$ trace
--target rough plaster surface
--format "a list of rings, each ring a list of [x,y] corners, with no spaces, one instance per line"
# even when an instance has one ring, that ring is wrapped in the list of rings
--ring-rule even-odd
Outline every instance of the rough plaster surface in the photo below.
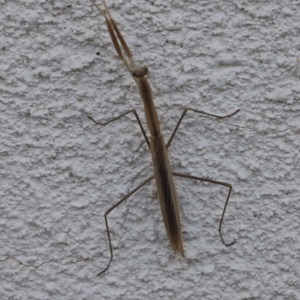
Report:
[[[234,186],[224,223],[224,238],[229,242],[236,239],[237,243],[229,248],[222,245],[218,232],[218,224],[226,197],[226,188],[179,178],[175,179],[180,205],[186,259],[174,254],[167,239],[153,181],[109,215],[115,257],[109,270],[101,277],[95,276],[107,264],[109,257],[108,244],[103,215],[108,208],[150,175],[152,171],[150,155],[134,117],[130,116],[103,128],[96,127],[86,116],[91,115],[98,120],[107,120],[135,107],[145,125],[143,108],[134,82],[116,56],[103,19],[88,1],[0,0],[1,39],[0,74],[1,197],[0,208],[0,299],[273,299],[300,299],[300,216],[299,93],[300,19],[299,1],[230,1],[168,0],[139,1],[109,0],[108,4],[137,61],[149,66],[149,76],[164,134],[169,137],[182,111],[182,107],[187,106],[218,114],[227,114],[240,107],[240,113],[232,118],[220,121],[188,113],[170,149],[171,164],[176,171],[228,182]]]

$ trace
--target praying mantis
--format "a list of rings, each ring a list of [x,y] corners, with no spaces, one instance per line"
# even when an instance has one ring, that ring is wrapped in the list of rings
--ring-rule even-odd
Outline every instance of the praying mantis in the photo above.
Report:
[[[221,217],[219,227],[219,233],[223,244],[227,246],[232,246],[235,242],[227,243],[224,241],[221,230],[224,217],[232,189],[232,185],[228,183],[214,180],[180,173],[172,171],[169,161],[168,154],[168,149],[185,115],[189,111],[220,119],[230,117],[239,112],[239,109],[228,115],[224,116],[220,116],[208,113],[203,111],[190,108],[185,108],[172,134],[166,144],[160,129],[160,124],[158,116],[153,100],[151,87],[146,77],[149,68],[135,64],[131,53],[120,31],[112,17],[105,1],[103,1],[104,9],[100,8],[93,0],[90,0],[95,7],[105,19],[106,25],[116,52],[137,85],[144,107],[146,121],[150,135],[150,139],[148,138],[138,115],[135,109],[130,110],[113,119],[106,122],[97,122],[92,116],[87,117],[96,124],[104,126],[121,118],[131,113],[134,115],[139,125],[148,147],[152,155],[152,159],[154,170],[154,174],[148,178],[106,211],[104,215],[109,245],[110,251],[110,258],[107,265],[97,276],[101,275],[108,270],[113,258],[113,250],[108,223],[108,214],[155,177],[156,182],[157,192],[167,235],[174,252],[179,254],[184,258],[184,251],[182,239],[179,209],[173,178],[175,176],[221,185],[229,188],[228,193]]]

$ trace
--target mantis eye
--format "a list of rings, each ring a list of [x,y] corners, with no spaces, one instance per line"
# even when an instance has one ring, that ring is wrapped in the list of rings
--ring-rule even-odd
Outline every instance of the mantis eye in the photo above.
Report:
[[[131,75],[134,77],[142,78],[143,77],[148,73],[148,68],[146,67],[141,67],[137,68],[131,72]]]

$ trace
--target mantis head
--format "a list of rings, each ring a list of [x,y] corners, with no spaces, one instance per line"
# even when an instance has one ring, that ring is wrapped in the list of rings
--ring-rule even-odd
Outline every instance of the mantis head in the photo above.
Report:
[[[145,76],[148,72],[148,68],[147,67],[137,66],[131,71],[131,75],[134,77],[141,78]]]

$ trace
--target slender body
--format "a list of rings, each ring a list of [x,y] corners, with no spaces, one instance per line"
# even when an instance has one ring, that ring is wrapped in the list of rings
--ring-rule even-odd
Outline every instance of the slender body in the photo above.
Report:
[[[184,253],[181,234],[181,229],[179,211],[177,198],[167,150],[163,136],[160,130],[160,126],[158,116],[153,101],[151,89],[148,80],[144,77],[137,81],[141,97],[143,101],[147,125],[151,134],[150,143],[150,147],[154,169],[154,174],[156,181],[157,190],[164,222],[167,234],[174,251],[184,256]]]
[[[221,228],[225,212],[231,192],[232,188],[231,184],[210,179],[172,172],[169,161],[167,150],[171,143],[184,117],[188,110],[201,114],[219,119],[229,117],[237,113],[239,109],[229,115],[220,116],[189,108],[185,108],[167,144],[166,145],[161,131],[159,120],[153,100],[151,87],[146,77],[148,71],[148,67],[142,67],[134,63],[131,53],[126,43],[115,22],[112,18],[106,5],[105,1],[102,1],[106,10],[102,10],[93,0],[90,0],[100,13],[105,19],[110,36],[118,55],[137,84],[141,98],[143,102],[147,126],[151,135],[149,140],[142,125],[137,113],[134,109],[126,112],[116,118],[104,123],[98,122],[89,116],[94,123],[101,125],[106,125],[130,113],[134,114],[144,136],[146,142],[151,152],[154,169],[154,176],[151,176],[107,210],[104,214],[111,255],[107,267],[98,274],[99,275],[105,272],[109,267],[113,257],[113,251],[107,217],[110,212],[155,177],[159,200],[166,230],[170,243],[174,251],[184,257],[184,252],[182,240],[180,219],[178,203],[173,180],[173,176],[177,176],[226,186],[229,190],[221,218],[219,228],[219,232],[223,245],[230,246],[236,242],[234,241],[228,244],[224,242],[221,231]]]
[[[102,15],[105,17],[107,26],[113,43],[119,56],[131,74],[137,85],[143,102],[147,126],[151,135],[150,142],[150,148],[152,155],[154,170],[154,176],[156,180],[157,190],[166,231],[171,244],[174,251],[184,256],[183,244],[182,243],[180,219],[178,205],[173,178],[169,161],[167,149],[163,136],[160,129],[160,124],[156,109],[153,100],[151,87],[146,77],[145,77],[148,71],[148,67],[142,67],[135,64],[129,49],[125,41],[116,24],[112,18],[106,5],[104,0],[105,12],[95,3],[91,1]],[[127,57],[124,57],[119,42],[120,42]]]

